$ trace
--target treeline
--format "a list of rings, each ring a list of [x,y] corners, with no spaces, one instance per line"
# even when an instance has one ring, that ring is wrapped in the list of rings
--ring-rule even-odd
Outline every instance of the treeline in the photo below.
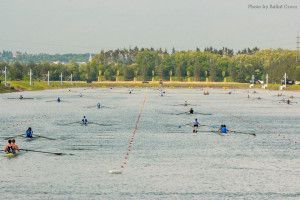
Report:
[[[55,64],[48,62],[31,62],[27,63],[17,62],[0,62],[0,69],[3,70],[6,65],[9,73],[8,75],[11,80],[20,80],[28,79],[28,75],[29,69],[32,69],[34,79],[46,80],[46,73],[50,70],[51,80],[60,80],[60,74],[63,74],[64,80],[68,80],[72,73],[73,80],[90,81],[97,81],[98,77],[102,80],[137,80],[147,81],[152,79],[157,80],[168,80],[183,81],[203,81],[207,79],[211,81],[223,81],[225,77],[227,81],[244,82],[249,82],[253,74],[257,79],[264,80],[265,74],[269,74],[269,83],[279,83],[283,77],[283,73],[287,73],[289,79],[300,80],[300,62],[296,62],[297,52],[292,50],[274,49],[259,50],[258,48],[249,49],[249,48],[240,51],[234,54],[233,50],[225,48],[219,49],[207,48],[202,51],[198,49],[191,51],[177,51],[174,49],[170,52],[160,49],[135,48],[129,49],[102,51],[98,54],[94,55],[92,61],[85,64],[79,64],[73,61],[66,64]]]
[[[41,62],[45,61],[52,62],[57,61],[65,63],[72,61],[77,62],[84,62],[88,61],[90,55],[89,53],[81,54],[47,54],[43,53],[37,54],[29,54],[27,53],[7,51],[3,50],[0,54],[0,61],[12,62],[16,62],[16,61],[24,63],[35,62]]]

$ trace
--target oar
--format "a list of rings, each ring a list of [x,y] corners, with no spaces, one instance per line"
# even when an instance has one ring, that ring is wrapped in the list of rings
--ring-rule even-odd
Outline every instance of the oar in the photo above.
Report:
[[[50,140],[55,140],[57,139],[47,137],[45,136],[37,135],[35,134],[36,137],[38,137]]]
[[[197,112],[193,114],[207,115],[213,115],[210,113],[199,113]]]
[[[186,123],[188,124],[179,125],[178,128],[181,128],[183,126],[192,125],[190,123]]]
[[[212,128],[219,128],[219,126],[217,125],[201,125],[199,126],[204,126]]]
[[[100,106],[100,108],[105,108],[112,109],[112,107],[104,106]]]
[[[57,123],[59,124],[57,125],[69,125],[79,123],[81,123],[81,121],[75,121],[77,122],[73,122],[62,124]]]
[[[102,124],[94,122],[88,122],[88,124],[93,124],[101,126],[111,126],[115,124]]]
[[[190,113],[188,112],[181,112],[183,113],[178,113],[174,115],[188,114]]]
[[[58,155],[75,155],[73,154],[59,153],[54,152],[42,151],[35,150],[25,149],[19,149],[21,150],[29,152],[45,153],[49,154]]]
[[[4,138],[4,140],[6,140],[14,138],[23,136],[23,134],[18,135]]]
[[[49,101],[45,101],[48,102],[54,102],[58,100],[47,100]]]
[[[197,132],[202,132],[207,133],[212,132],[216,133],[215,132],[217,133],[217,131],[211,130],[197,130]]]
[[[250,133],[237,131],[233,131],[229,130],[230,132],[242,134],[247,134],[255,136],[257,135],[254,133]]]

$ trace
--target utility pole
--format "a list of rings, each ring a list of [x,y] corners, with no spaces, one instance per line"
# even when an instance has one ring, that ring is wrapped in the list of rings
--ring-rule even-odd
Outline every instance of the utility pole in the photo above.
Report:
[[[284,77],[284,83],[286,89],[287,76],[285,72]]]
[[[29,79],[30,77],[30,82],[29,83],[31,87],[32,83],[32,70],[30,68],[29,77],[30,75]]]
[[[73,78],[72,73],[70,77],[71,81],[71,85],[72,84]]]
[[[5,65],[4,76],[5,76],[4,85],[7,86],[7,67]]]
[[[296,54],[297,52],[296,58],[296,62],[300,61],[300,40],[299,31],[297,34],[297,38],[296,36],[297,40],[297,43],[296,41],[297,47],[297,51]]]
[[[63,85],[63,77],[62,72],[60,76],[61,80],[61,85]]]
[[[50,84],[50,72],[48,70],[47,79],[47,83],[49,87]]]
[[[268,84],[269,78],[268,74],[266,74],[266,87],[268,87]]]

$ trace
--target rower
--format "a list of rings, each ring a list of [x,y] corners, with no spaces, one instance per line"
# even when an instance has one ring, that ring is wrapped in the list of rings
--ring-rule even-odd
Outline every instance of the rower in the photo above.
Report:
[[[25,135],[26,133],[25,137],[28,138],[32,138],[33,136],[33,132],[31,127],[29,127],[26,132]]]
[[[287,103],[287,104],[291,104],[291,102],[288,98]]]
[[[19,147],[17,146],[19,145],[16,145],[15,141],[16,143],[15,139],[12,139],[11,142],[12,146],[15,151],[20,151]]]
[[[14,155],[15,151],[12,144],[11,140],[9,138],[8,143],[5,147],[4,150],[4,152],[9,153],[13,153]]]
[[[101,107],[101,105],[98,101],[97,106],[97,108],[100,109]]]
[[[83,116],[83,117],[82,121],[83,125],[87,125],[88,121],[86,117],[87,116]]]
[[[57,99],[57,102],[61,102],[61,100],[59,96]]]
[[[223,124],[224,125],[221,125],[219,130],[218,131],[222,136],[223,134],[223,136],[227,134],[229,130],[225,127],[227,126]]]
[[[193,123],[193,133],[197,133],[197,130],[200,124],[197,119],[196,117],[195,121],[191,122]]]
[[[193,114],[194,112],[193,108],[192,107],[189,111],[189,114]]]
[[[83,96],[81,92],[79,96],[82,97]]]
[[[19,99],[23,99],[24,98],[21,94],[19,97]]]
[[[186,100],[184,103],[184,106],[188,106],[188,104]]]

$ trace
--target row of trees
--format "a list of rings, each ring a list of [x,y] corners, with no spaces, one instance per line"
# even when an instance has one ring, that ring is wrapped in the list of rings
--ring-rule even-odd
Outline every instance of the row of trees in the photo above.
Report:
[[[27,53],[7,51],[3,50],[0,54],[0,61],[13,62],[14,62],[18,61],[23,63],[36,62],[49,61],[49,62],[53,61],[68,62],[71,60],[75,62],[81,62],[88,61],[90,55],[89,53],[81,54],[48,54],[44,53],[36,54],[29,54]]]
[[[247,82],[251,80],[252,75],[259,79],[263,80],[266,74],[269,74],[269,82],[280,82],[285,71],[290,79],[300,80],[300,62],[296,61],[297,52],[292,50],[272,49],[260,50],[256,48],[252,49],[246,49],[234,54],[232,50],[225,48],[218,50],[211,48],[207,48],[203,51],[198,50],[192,51],[173,51],[169,54],[166,50],[158,49],[141,49],[135,48],[130,49],[102,51],[98,54],[94,55],[92,61],[82,64],[71,61],[67,64],[57,64],[46,62],[0,62],[0,70],[7,66],[10,80],[20,80],[28,78],[29,69],[31,68],[35,79],[45,80],[47,72],[50,71],[51,76],[51,80],[59,80],[61,72],[66,77],[72,74],[73,80],[92,81],[98,80],[98,77],[105,80],[116,80],[117,76],[121,80],[133,80],[135,76],[136,79],[145,81],[154,78],[157,80],[169,80],[171,76],[173,80],[184,81],[189,80],[200,81],[209,78],[210,81],[223,81],[225,77],[228,81]]]

